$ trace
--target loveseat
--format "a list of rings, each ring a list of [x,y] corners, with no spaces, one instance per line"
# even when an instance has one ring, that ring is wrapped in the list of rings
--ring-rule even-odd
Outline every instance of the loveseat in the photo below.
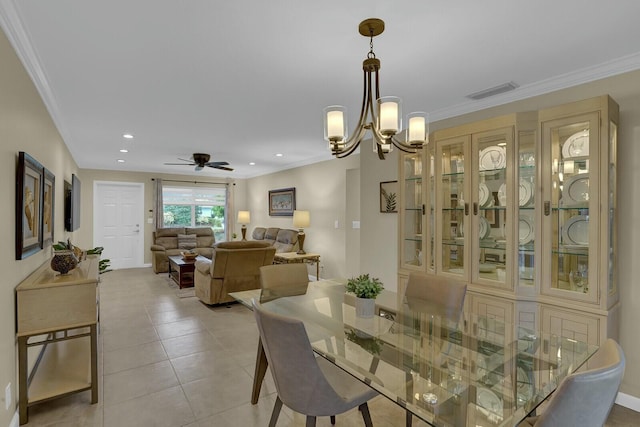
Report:
[[[253,230],[252,237],[253,241],[261,241],[268,242],[276,248],[276,253],[289,252],[294,252],[298,250],[298,231],[290,229],[284,229],[273,227],[269,228],[261,227],[257,227]]]
[[[179,255],[183,252],[194,249],[200,255],[211,259],[215,240],[213,230],[209,227],[198,227],[194,228],[176,227],[174,228],[160,228],[153,232],[153,244],[151,245],[152,257],[152,265],[154,273],[159,273],[168,272],[168,256]]]
[[[194,283],[196,297],[206,304],[218,304],[235,301],[228,293],[256,289],[260,288],[260,267],[272,264],[276,249],[269,242],[251,241],[232,241],[230,242],[221,242],[214,245],[211,259],[200,259],[195,262],[195,276]]]

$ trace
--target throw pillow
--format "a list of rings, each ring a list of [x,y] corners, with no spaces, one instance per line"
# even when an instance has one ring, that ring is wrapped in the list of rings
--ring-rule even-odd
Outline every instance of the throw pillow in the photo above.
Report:
[[[196,241],[197,236],[195,234],[191,235],[178,234],[178,249],[185,249],[189,250],[191,249],[195,249],[197,244],[197,239]]]

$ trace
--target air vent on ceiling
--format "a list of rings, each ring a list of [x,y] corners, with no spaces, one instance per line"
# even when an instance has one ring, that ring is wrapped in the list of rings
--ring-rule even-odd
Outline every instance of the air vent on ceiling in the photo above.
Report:
[[[497,86],[480,91],[467,95],[466,97],[471,99],[478,100],[513,90],[520,86],[513,82],[509,82]]]

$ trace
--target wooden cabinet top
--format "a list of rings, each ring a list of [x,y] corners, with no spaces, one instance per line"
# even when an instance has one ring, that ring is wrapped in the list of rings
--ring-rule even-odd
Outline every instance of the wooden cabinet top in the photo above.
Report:
[[[95,283],[98,278],[99,255],[88,256],[88,257],[66,275],[62,275],[52,270],[48,261],[43,264],[15,288],[19,292],[54,287],[79,285],[86,283]]]

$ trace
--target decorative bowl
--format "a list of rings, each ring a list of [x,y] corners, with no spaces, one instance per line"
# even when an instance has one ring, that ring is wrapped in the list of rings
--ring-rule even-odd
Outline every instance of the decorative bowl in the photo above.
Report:
[[[75,255],[74,250],[60,250],[54,252],[54,256],[52,257],[50,265],[53,270],[58,272],[62,275],[68,274],[72,270],[78,265],[78,259]]]
[[[196,252],[182,252],[181,254],[184,260],[187,261],[191,261],[195,260],[198,255],[198,253]]]

